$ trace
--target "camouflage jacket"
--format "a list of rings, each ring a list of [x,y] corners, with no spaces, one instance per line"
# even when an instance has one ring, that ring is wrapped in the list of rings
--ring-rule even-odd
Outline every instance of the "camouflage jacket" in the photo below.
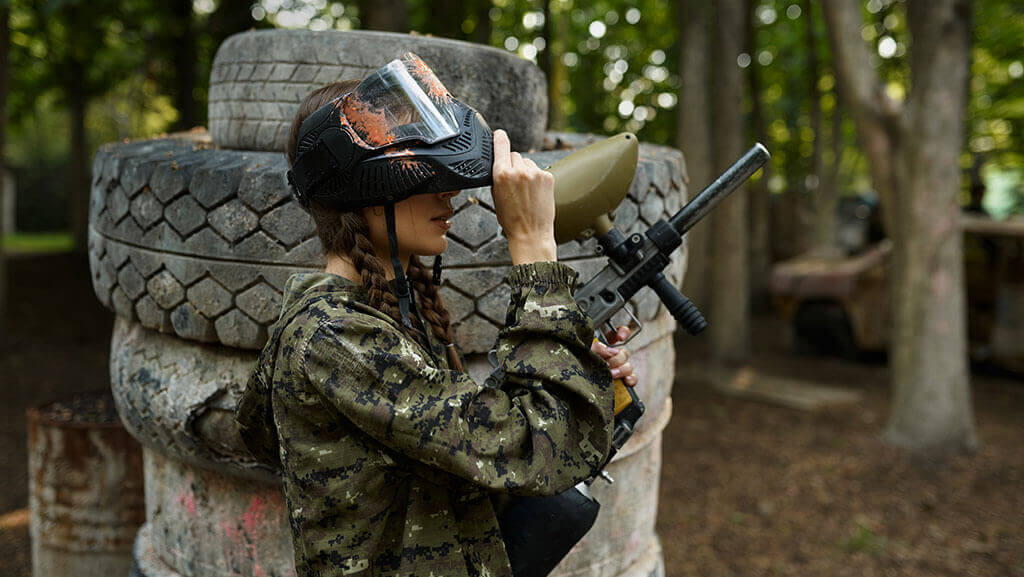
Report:
[[[607,363],[590,350],[593,324],[572,298],[578,273],[564,264],[547,262],[514,266],[507,277],[512,291],[505,324],[497,340],[498,369],[483,385],[448,367],[443,349],[427,333],[420,342],[403,334],[393,319],[368,305],[363,287],[329,273],[298,274],[288,279],[282,311],[244,393],[237,416],[245,442],[255,455],[281,468],[299,576],[380,575],[410,577],[511,576],[491,497],[497,494],[544,495],[563,491],[596,472],[610,450],[614,392]]]

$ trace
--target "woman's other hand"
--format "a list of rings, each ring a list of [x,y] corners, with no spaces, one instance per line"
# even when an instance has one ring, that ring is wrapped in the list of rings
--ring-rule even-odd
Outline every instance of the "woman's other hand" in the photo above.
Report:
[[[637,376],[633,374],[633,366],[628,362],[629,354],[627,350],[606,345],[597,340],[592,343],[592,350],[605,360],[611,370],[613,378],[621,378],[626,386],[635,387],[638,381]],[[620,326],[615,333],[611,333],[605,337],[611,345],[627,340],[631,332],[627,326]]]
[[[556,260],[556,247],[553,224],[555,215],[554,194],[554,179],[550,172],[542,170],[532,161],[511,150],[507,134],[499,129],[493,132],[494,155],[492,196],[498,221],[508,240],[509,251],[514,264]]]

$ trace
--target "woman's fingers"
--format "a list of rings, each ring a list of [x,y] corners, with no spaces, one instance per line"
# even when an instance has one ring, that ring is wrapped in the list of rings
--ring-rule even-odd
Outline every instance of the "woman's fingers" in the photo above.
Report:
[[[629,353],[627,350],[610,347],[598,341],[593,341],[591,349],[604,359],[612,369],[623,365],[628,361]]]
[[[626,363],[611,369],[612,377],[618,379],[623,379],[633,375],[633,366],[629,363]]]
[[[497,174],[503,172],[511,167],[510,144],[508,137],[504,130],[498,129],[493,132],[494,158],[493,173]]]
[[[633,368],[632,364],[628,362],[629,354],[627,350],[607,346],[599,341],[595,340],[592,344],[591,349],[604,359],[610,368],[613,379],[622,379],[626,385],[632,387],[637,384],[637,378],[633,373]]]
[[[605,333],[605,337],[608,342],[612,344],[623,342],[629,338],[631,331],[628,326],[623,325],[618,327],[615,331],[609,331]]]
[[[604,344],[596,340],[592,344],[592,350],[604,359],[607,360],[619,353],[619,350]]]
[[[626,364],[629,358],[629,354],[627,350],[623,349],[618,349],[617,353],[606,359],[606,361],[610,368],[614,368],[622,366]]]

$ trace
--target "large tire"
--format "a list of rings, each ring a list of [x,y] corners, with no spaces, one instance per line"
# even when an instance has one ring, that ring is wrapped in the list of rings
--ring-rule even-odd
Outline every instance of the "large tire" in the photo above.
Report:
[[[100,301],[121,316],[155,330],[200,342],[215,342],[239,348],[258,349],[265,343],[267,327],[278,317],[283,286],[290,274],[323,267],[323,254],[310,217],[291,198],[285,178],[286,164],[281,154],[213,149],[194,142],[168,138],[103,146],[95,156],[89,240],[94,289]],[[494,217],[489,188],[470,189],[453,200],[457,211],[449,237],[442,294],[451,313],[460,346],[467,353],[488,351],[504,319],[510,289],[502,280],[509,267],[507,244]],[[628,197],[616,211],[616,225],[624,232],[642,232],[655,221],[678,211],[683,195],[682,157],[675,149],[641,144],[639,166]],[[586,281],[604,265],[604,259],[593,256],[596,243],[592,239],[582,243],[574,241],[559,246],[559,259],[572,264]],[[540,166],[549,165],[586,142],[587,136],[564,135],[548,144],[562,149],[529,154]],[[640,319],[646,322],[657,317],[661,302],[648,290],[635,300]],[[677,287],[682,276],[682,257],[666,271]]]
[[[344,31],[316,32],[301,30],[263,30],[241,33],[228,38],[217,51],[211,72],[209,95],[209,128],[214,142],[218,147],[263,151],[283,151],[292,119],[301,100],[314,89],[337,80],[359,79],[407,51],[414,51],[427,62],[450,91],[459,99],[479,110],[492,127],[506,129],[515,148],[528,151],[540,147],[547,121],[547,95],[544,75],[534,64],[502,50],[448,39],[371,31]]]

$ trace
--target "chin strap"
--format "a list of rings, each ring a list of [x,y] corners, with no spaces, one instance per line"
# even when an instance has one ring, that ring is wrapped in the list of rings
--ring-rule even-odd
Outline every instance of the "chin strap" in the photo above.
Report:
[[[394,203],[388,203],[385,208],[385,213],[390,255],[395,274],[397,298],[403,325],[411,330],[413,326],[409,318],[410,304],[410,293],[408,281],[404,273],[404,269],[398,257],[398,252],[395,219]]]

